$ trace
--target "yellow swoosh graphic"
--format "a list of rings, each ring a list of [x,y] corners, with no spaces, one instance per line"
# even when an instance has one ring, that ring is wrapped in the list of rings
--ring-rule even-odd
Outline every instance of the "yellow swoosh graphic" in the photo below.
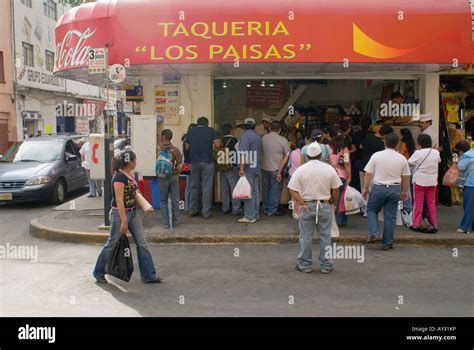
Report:
[[[418,47],[406,49],[402,49],[390,47],[380,43],[370,37],[366,34],[353,22],[353,50],[357,53],[373,58],[382,59],[388,59],[402,56],[413,51],[417,49]]]

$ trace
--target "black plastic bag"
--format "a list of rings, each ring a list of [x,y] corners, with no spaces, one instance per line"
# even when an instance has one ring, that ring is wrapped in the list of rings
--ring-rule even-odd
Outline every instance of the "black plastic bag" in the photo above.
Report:
[[[129,242],[127,236],[121,233],[121,237],[118,239],[113,247],[107,262],[105,270],[106,273],[119,279],[128,282],[132,276],[133,270],[133,261]]]

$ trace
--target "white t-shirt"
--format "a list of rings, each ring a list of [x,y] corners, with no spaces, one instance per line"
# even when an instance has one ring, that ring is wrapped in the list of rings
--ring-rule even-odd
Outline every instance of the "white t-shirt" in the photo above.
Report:
[[[412,167],[413,175],[413,183],[422,186],[436,186],[438,178],[438,165],[441,161],[440,154],[438,150],[430,148],[425,148],[415,151],[408,161],[409,165],[413,166]]]
[[[81,165],[86,169],[90,169],[91,153],[90,142],[88,141],[85,143],[84,143],[79,152],[83,157],[84,155],[84,160]]]
[[[430,136],[432,143],[432,147],[434,148],[438,148],[438,134],[435,128],[431,125],[423,131],[422,134],[426,134]]]
[[[292,177],[288,185],[289,189],[299,192],[299,193],[303,200],[307,201],[318,200],[327,200],[331,198],[331,189],[336,189],[340,187],[342,183],[334,168],[328,164],[315,160],[311,160],[297,168]]]
[[[364,171],[374,174],[373,183],[375,184],[390,185],[402,183],[402,176],[410,176],[410,170],[406,158],[399,153],[392,149],[386,149],[386,150],[377,152],[373,154],[365,168]]]

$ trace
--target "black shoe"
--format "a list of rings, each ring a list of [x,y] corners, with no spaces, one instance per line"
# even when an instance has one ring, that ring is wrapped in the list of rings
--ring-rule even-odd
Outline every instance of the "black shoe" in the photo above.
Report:
[[[271,217],[274,216],[282,216],[285,214],[279,211],[277,211],[271,214],[269,214],[267,215]]]
[[[418,227],[416,227],[410,226],[409,228],[411,231],[424,233],[425,232],[422,228]]]
[[[366,240],[366,244],[372,244],[376,242],[380,239],[380,236],[378,235],[374,235],[376,236],[371,236]]]
[[[438,230],[437,228],[431,228],[429,229],[428,229],[423,233],[428,234],[435,234],[439,231]]]
[[[96,198],[96,196],[90,195],[88,195],[87,198]]]
[[[223,214],[230,214],[231,212],[230,208],[229,210],[225,211],[223,211]]]
[[[191,217],[194,217],[198,215],[200,213],[198,212],[190,212],[187,214]]]
[[[386,251],[392,249],[393,249],[393,245],[384,245],[386,246],[382,246],[382,250]]]
[[[150,281],[144,282],[147,283],[162,283],[163,281],[163,279],[159,277],[156,277],[156,278]]]
[[[99,283],[103,284],[104,283],[108,283],[104,276],[100,277],[96,277],[96,282]]]
[[[101,197],[102,197],[102,193],[99,193],[98,196]]]

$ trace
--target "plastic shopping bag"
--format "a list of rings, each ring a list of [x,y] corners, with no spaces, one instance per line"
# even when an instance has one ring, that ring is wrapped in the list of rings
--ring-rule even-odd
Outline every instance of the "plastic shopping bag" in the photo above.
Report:
[[[133,263],[130,246],[127,236],[125,234],[121,234],[121,237],[118,239],[113,247],[108,259],[105,270],[106,274],[108,274],[124,281],[128,282],[132,276],[133,270]]]
[[[362,196],[361,193],[354,188],[349,186],[347,186],[344,196],[345,214],[347,215],[351,215],[355,214],[360,213],[362,209],[366,206],[365,201]]]
[[[246,178],[245,176],[241,176],[234,189],[232,195],[233,199],[237,199],[242,200],[251,199],[252,197],[251,192],[251,188],[250,184]]]
[[[331,233],[331,237],[339,237],[340,235],[338,226],[336,220],[335,214],[335,210],[332,210],[332,220]]]

